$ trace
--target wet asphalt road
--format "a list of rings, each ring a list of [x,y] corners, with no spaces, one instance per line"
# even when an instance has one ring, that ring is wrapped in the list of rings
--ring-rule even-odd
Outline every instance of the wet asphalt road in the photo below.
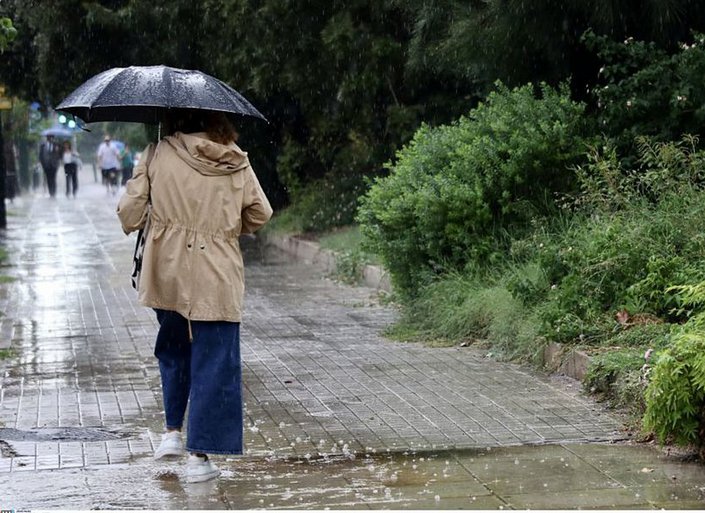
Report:
[[[2,271],[18,279],[0,288],[0,348],[10,347],[11,355],[0,364],[0,509],[100,509],[387,508],[396,509],[595,508],[702,508],[705,469],[699,465],[664,456],[655,448],[625,444],[619,418],[580,395],[577,382],[539,376],[522,367],[495,362],[471,348],[433,349],[385,340],[379,333],[396,317],[393,308],[379,304],[372,289],[344,287],[322,276],[320,272],[246,240],[247,293],[242,335],[247,424],[245,429],[247,452],[244,458],[213,458],[224,471],[218,482],[189,486],[182,482],[182,463],[156,463],[150,458],[163,424],[158,368],[151,352],[157,323],[151,312],[137,304],[128,280],[134,239],[123,236],[113,212],[117,201],[84,172],[78,199],[25,197],[10,205],[10,226],[2,243],[11,253],[11,265]]]

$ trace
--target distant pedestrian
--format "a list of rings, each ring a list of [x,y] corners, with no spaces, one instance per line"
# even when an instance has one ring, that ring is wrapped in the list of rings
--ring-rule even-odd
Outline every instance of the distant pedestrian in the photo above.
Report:
[[[71,196],[76,197],[78,186],[78,172],[81,162],[78,154],[72,150],[71,143],[68,141],[64,141],[63,148],[62,161],[66,178],[66,196],[69,197]]]
[[[219,471],[207,454],[243,454],[243,422],[240,341],[240,326],[244,288],[244,268],[238,237],[255,231],[269,220],[272,210],[245,153],[236,145],[237,133],[224,114],[204,111],[188,114],[172,114],[165,128],[166,137],[145,149],[118,205],[118,216],[126,233],[141,229],[149,215],[149,225],[139,283],[139,301],[145,306],[154,308],[160,325],[155,347],[161,373],[166,429],[155,455],[156,459],[184,454],[181,432],[187,407],[189,411],[186,450],[190,452],[186,467],[186,481],[191,482],[207,481],[218,476]]]
[[[39,160],[45,176],[47,187],[50,197],[55,197],[56,191],[56,176],[61,156],[61,146],[56,143],[52,135],[47,135],[45,141],[41,144],[39,152]]]
[[[120,167],[120,156],[118,148],[112,143],[110,135],[106,134],[103,141],[99,146],[96,153],[98,167],[100,168],[104,184],[108,193],[112,192],[114,195],[117,191],[118,185],[118,170]]]
[[[133,170],[134,166],[134,157],[130,149],[129,144],[126,143],[121,153],[122,178],[121,183],[122,186],[125,186],[127,181],[132,177]]]

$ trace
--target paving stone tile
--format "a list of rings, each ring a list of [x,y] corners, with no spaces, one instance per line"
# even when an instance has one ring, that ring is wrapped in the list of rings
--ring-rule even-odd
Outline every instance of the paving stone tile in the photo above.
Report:
[[[278,454],[295,457],[342,454],[343,449],[358,453],[444,448],[481,448],[549,441],[611,440],[621,438],[619,419],[560,383],[514,365],[492,361],[473,348],[427,348],[418,344],[390,342],[380,334],[397,316],[396,310],[377,303],[373,290],[343,286],[323,277],[320,271],[272,251],[261,251],[249,238],[244,241],[247,291],[242,331],[243,376],[248,424],[245,431],[249,454]],[[8,441],[17,456],[0,458],[0,473],[83,468],[88,472],[105,465],[119,467],[150,458],[163,423],[159,369],[152,350],[158,323],[153,312],[138,305],[129,281],[134,238],[123,236],[114,213],[117,198],[105,196],[99,185],[87,184],[80,202],[38,197],[18,198],[6,241],[12,260],[12,271],[22,278],[9,285],[12,293],[0,299],[0,308],[13,319],[0,318],[0,333],[8,334],[18,357],[0,363],[0,426],[29,430],[41,427],[95,427],[125,434],[128,439],[74,442],[58,440],[53,446],[32,442]],[[356,506],[341,500],[340,508]],[[418,508],[434,505],[420,501]]]

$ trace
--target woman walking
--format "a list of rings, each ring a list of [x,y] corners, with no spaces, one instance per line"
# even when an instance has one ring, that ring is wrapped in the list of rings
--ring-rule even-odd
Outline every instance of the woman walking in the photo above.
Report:
[[[224,114],[208,111],[172,115],[165,125],[167,135],[156,145],[147,146],[118,205],[118,214],[125,234],[143,228],[148,215],[150,226],[146,239],[138,293],[141,304],[155,309],[160,327],[156,338],[155,355],[159,360],[165,413],[166,429],[154,458],[177,457],[185,454],[181,432],[188,403],[186,481],[199,482],[215,478],[220,473],[207,454],[243,454],[243,416],[239,330],[244,290],[244,270],[238,235],[255,232],[271,218],[272,210],[245,153],[236,145],[237,133]]]
[[[63,146],[62,161],[66,179],[66,194],[67,198],[71,196],[75,198],[78,187],[78,177],[77,175],[80,161],[79,159],[79,155],[72,150],[71,143],[68,141],[64,141]]]

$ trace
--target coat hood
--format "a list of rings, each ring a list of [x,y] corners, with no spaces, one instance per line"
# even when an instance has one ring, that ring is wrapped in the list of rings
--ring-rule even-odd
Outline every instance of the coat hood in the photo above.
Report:
[[[176,152],[179,157],[191,167],[203,175],[210,176],[216,176],[232,174],[246,168],[249,164],[247,154],[234,144],[227,146],[209,140],[206,133],[202,132],[191,134],[186,134],[178,132],[172,136],[168,136],[164,139]]]

